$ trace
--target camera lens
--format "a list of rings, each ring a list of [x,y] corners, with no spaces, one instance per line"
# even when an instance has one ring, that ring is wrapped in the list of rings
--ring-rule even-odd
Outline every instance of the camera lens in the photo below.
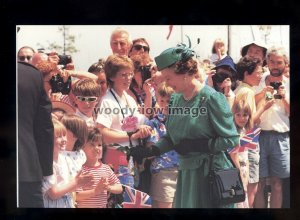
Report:
[[[62,90],[64,85],[63,84],[62,82],[58,82],[57,84],[57,88],[60,92]]]

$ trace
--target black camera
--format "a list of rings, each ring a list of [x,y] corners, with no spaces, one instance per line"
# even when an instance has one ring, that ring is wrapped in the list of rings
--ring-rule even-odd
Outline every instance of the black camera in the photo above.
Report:
[[[59,61],[58,65],[62,65],[62,69],[65,69],[67,64],[72,63],[72,59],[71,55],[58,55],[59,59]]]
[[[219,73],[215,73],[212,77],[212,79],[214,83],[221,83],[227,78],[231,78],[231,75],[227,73],[223,72],[217,72]]]
[[[151,65],[148,65],[144,66],[140,66],[139,70],[141,71],[142,79],[143,84],[147,79],[151,78]]]
[[[71,89],[71,76],[69,76],[66,82],[64,82],[62,77],[58,74],[53,76],[52,77],[49,82],[51,86],[52,93],[56,93],[60,92],[65,95],[69,94],[69,93]]]
[[[270,86],[271,86],[276,90],[280,89],[278,88],[283,84],[280,82],[270,82]],[[274,99],[282,99],[282,96],[277,94],[275,94],[274,97]]]
[[[280,82],[270,82],[270,86],[271,86],[276,90],[280,89],[278,88],[283,84]]]

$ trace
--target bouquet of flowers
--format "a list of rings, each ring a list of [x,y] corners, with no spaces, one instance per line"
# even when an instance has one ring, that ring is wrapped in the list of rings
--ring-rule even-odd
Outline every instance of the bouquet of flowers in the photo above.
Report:
[[[136,132],[137,132],[138,128],[138,118],[135,116],[128,116],[123,119],[123,123],[121,127],[122,130],[132,134]]]
[[[133,147],[132,141],[131,140],[131,136],[138,131],[138,127],[139,123],[138,122],[138,118],[135,116],[132,115],[125,117],[122,122],[123,123],[121,127],[122,130],[127,132],[129,138],[129,142],[130,146],[122,146],[118,147],[118,150],[124,152],[127,156],[129,152],[129,148]],[[128,157],[127,159],[129,159]]]

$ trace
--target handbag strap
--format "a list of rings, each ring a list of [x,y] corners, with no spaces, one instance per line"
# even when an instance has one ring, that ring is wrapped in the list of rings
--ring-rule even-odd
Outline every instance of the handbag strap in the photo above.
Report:
[[[214,155],[211,151],[209,155],[210,160],[209,167],[209,173],[212,174],[213,170],[214,170],[212,165],[213,161],[213,158],[215,154]],[[224,153],[229,161],[231,162],[234,168],[236,168],[236,167],[229,154],[227,151],[224,151]]]

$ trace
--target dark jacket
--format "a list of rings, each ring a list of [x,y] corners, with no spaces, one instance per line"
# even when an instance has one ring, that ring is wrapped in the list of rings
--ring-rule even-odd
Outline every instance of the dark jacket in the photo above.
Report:
[[[18,62],[18,92],[17,101],[18,99],[17,107],[18,115],[17,119],[18,137],[17,149],[18,155],[17,161],[18,169],[18,180],[22,182],[30,182],[41,181],[43,176],[48,176],[53,174],[53,126],[51,116],[52,105],[44,89],[43,82],[43,78],[41,72],[31,65],[26,63]]]

